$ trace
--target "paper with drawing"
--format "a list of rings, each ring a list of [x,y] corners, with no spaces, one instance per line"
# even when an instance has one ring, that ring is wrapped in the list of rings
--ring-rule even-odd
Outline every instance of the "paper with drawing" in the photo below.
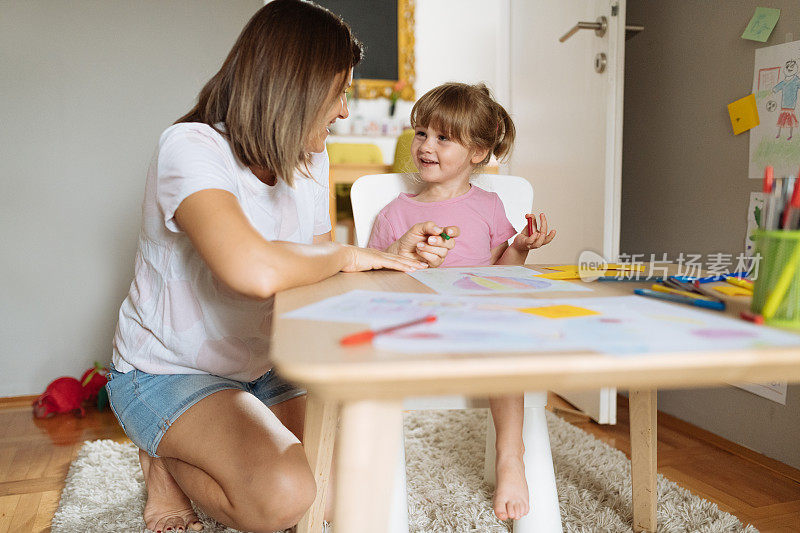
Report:
[[[419,270],[410,274],[414,278],[441,294],[486,295],[505,293],[526,293],[548,291],[591,291],[585,284],[541,278],[542,272],[520,266],[489,266],[483,267],[440,268]]]
[[[757,49],[755,53],[755,63],[753,84],[760,124],[750,130],[750,154],[749,177],[753,179],[763,179],[765,165],[773,165],[775,178],[796,175],[800,162],[800,132],[798,132],[798,92],[800,88],[800,77],[797,72],[800,62],[800,40],[789,43]]]
[[[364,291],[358,290],[324,300],[283,315],[288,318],[360,323],[376,328],[400,323],[432,314],[438,317],[436,322],[402,329],[390,334],[377,336],[373,342],[376,347],[391,351],[414,353],[434,352],[449,353],[468,353],[514,351],[541,352],[587,350],[622,356],[653,352],[744,349],[765,346],[800,346],[800,336],[683,306],[632,296],[597,298],[501,298]]]

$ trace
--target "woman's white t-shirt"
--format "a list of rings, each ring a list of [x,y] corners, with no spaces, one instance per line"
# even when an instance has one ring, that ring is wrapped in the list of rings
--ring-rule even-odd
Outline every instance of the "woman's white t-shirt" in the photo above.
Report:
[[[118,371],[125,373],[135,368],[152,374],[213,374],[241,381],[253,381],[271,369],[268,350],[273,299],[261,301],[239,296],[216,279],[174,219],[176,208],[190,195],[203,189],[221,189],[233,194],[252,225],[265,239],[311,243],[314,236],[327,233],[331,228],[328,210],[328,157],[326,152],[311,155],[311,179],[296,173],[293,188],[279,179],[274,187],[266,185],[235,157],[227,140],[210,126],[199,123],[180,123],[168,128],[161,136],[156,154],[148,170],[134,278],[128,294],[121,307],[113,344],[113,364]]]

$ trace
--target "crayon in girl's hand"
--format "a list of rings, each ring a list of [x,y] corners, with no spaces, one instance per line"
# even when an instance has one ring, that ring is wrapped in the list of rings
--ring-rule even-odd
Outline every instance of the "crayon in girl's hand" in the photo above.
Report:
[[[527,226],[528,236],[531,236],[533,233],[533,220],[536,216],[532,214],[526,214],[525,216],[527,220]]]
[[[446,241],[452,238],[445,232],[447,231],[443,231],[439,236],[443,238]]]

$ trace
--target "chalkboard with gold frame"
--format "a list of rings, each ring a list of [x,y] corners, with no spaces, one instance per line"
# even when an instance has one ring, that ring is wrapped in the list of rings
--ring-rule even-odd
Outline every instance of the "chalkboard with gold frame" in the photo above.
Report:
[[[339,15],[350,25],[355,35],[363,42],[365,49],[365,60],[356,68],[351,92],[359,98],[390,97],[395,87],[403,87],[398,91],[400,98],[411,101],[415,99],[414,12],[415,0],[372,0],[366,3],[361,0],[317,0],[319,4]],[[387,37],[393,40],[396,35],[396,48],[386,41]],[[396,22],[396,33],[393,30]],[[385,29],[391,24],[389,31]]]

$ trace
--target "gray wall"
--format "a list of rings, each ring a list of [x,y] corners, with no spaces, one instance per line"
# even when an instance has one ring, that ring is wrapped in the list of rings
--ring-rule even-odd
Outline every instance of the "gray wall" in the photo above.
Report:
[[[0,247],[0,396],[39,394],[50,380],[62,375],[77,376],[94,361],[109,362],[116,315],[131,279],[146,168],[162,130],[189,109],[204,82],[216,71],[246,21],[262,4],[261,0],[213,1],[183,0],[92,1],[0,0]]]
[[[645,25],[645,32],[626,42],[625,108],[622,187],[622,253],[668,253],[674,259],[680,252],[706,254],[719,252],[737,254],[743,251],[749,193],[760,189],[760,180],[747,180],[749,133],[733,136],[726,105],[752,92],[754,49],[784,43],[788,32],[800,40],[800,4],[795,0],[760,2],[756,0],[628,0],[627,22]],[[786,407],[732,387],[716,389],[659,392],[659,409],[800,469],[800,385],[790,385]],[[744,40],[739,38],[757,6],[781,8],[781,17],[767,44]]]

